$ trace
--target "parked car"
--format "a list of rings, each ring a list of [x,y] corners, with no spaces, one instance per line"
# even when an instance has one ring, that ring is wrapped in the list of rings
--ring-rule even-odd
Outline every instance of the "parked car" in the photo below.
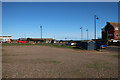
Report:
[[[23,41],[19,40],[18,43],[28,43],[28,41]]]
[[[75,42],[71,42],[71,46],[76,46],[76,43]]]
[[[104,42],[100,42],[96,43],[96,48],[99,49],[105,49],[107,46],[108,45]]]
[[[101,45],[101,49],[105,49],[106,47],[105,43],[104,45]]]
[[[77,45],[76,44],[75,42],[67,42],[66,45],[73,46]]]
[[[11,43],[11,39],[10,39],[5,43]]]
[[[70,45],[71,43],[72,42],[67,42],[66,45]]]

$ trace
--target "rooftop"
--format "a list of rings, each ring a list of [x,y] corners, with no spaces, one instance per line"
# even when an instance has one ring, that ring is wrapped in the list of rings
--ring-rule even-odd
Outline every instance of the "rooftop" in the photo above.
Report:
[[[0,36],[1,37],[13,37],[11,36]]]
[[[114,27],[120,27],[120,23],[110,22],[106,22],[112,25]]]
[[[33,40],[41,40],[41,38],[28,38],[28,39]],[[44,40],[53,40],[55,39],[49,38],[42,38]]]

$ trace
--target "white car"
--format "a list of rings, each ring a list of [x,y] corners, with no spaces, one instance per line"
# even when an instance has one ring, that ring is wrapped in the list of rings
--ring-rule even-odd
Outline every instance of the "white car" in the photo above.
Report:
[[[75,42],[71,42],[71,46],[75,46],[77,44]]]

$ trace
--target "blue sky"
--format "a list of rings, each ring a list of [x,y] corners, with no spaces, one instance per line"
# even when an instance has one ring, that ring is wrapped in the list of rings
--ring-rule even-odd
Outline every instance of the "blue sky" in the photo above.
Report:
[[[66,38],[70,40],[72,39],[79,40],[81,39],[81,32],[80,27],[83,27],[83,39],[87,39],[87,35],[86,29],[90,30],[89,31],[89,39],[95,38],[94,37],[94,14],[96,14],[99,18],[99,20],[97,20],[97,37],[101,37],[101,28],[103,28],[106,24],[107,21],[114,22],[118,22],[118,3],[116,2],[104,2],[100,3],[94,2],[3,2],[2,5],[2,35],[10,35],[14,38],[26,37],[39,38],[41,37],[40,33],[40,25],[44,26],[43,27],[43,37],[46,38],[64,39]]]

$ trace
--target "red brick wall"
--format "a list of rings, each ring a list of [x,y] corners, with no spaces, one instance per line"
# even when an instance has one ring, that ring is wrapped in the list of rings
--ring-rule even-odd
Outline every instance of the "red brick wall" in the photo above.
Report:
[[[116,34],[120,34],[120,26],[118,30],[115,30],[115,27],[114,29],[115,33],[114,31],[114,40],[120,40],[120,37],[116,37]]]
[[[114,28],[112,26],[108,25],[108,27],[107,25],[105,29],[107,36],[107,40],[114,39]],[[112,36],[109,36],[109,34],[112,34]]]
[[[120,26],[117,31],[116,29],[115,31],[115,27],[114,27],[110,24],[106,23],[108,24],[104,27],[105,31],[104,33],[102,30],[102,40],[109,40],[113,39],[116,40],[120,40],[120,37],[116,37],[116,34],[120,34]],[[114,34],[111,36],[107,35],[109,34]]]
[[[107,24],[105,27],[105,32],[102,32],[102,40],[107,40],[114,39],[114,27],[110,26],[112,25]],[[112,36],[109,36],[109,34],[112,34]]]

